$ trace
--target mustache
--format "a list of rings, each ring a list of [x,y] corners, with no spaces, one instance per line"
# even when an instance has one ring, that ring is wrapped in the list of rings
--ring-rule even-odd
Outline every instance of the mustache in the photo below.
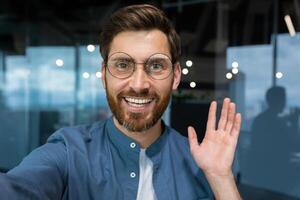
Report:
[[[129,89],[131,90],[121,92],[118,96],[120,98],[124,97],[125,96],[143,97],[151,97],[156,98],[159,96],[154,92],[150,92],[149,89],[144,89],[138,92],[133,90],[134,89]]]

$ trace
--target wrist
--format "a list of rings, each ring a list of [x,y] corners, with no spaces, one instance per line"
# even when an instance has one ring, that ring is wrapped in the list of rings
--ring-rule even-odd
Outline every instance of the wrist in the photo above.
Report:
[[[204,173],[207,178],[211,178],[224,179],[230,179],[234,178],[233,172],[232,171],[230,167],[228,170],[224,170],[220,171],[219,170],[215,171],[214,169],[214,171],[208,170],[203,170]]]
[[[206,173],[205,174],[205,175],[217,200],[229,199],[236,200],[240,200],[241,198],[237,188],[234,176],[232,172],[224,174]]]
[[[205,176],[208,178],[217,179],[226,180],[230,180],[234,179],[234,176],[232,171],[228,171],[228,172],[217,173],[211,172],[204,172]]]

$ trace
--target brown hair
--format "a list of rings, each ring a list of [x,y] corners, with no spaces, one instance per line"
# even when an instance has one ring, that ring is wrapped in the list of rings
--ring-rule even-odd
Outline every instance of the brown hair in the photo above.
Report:
[[[151,5],[145,4],[140,5],[133,5],[122,8],[113,13],[109,19],[104,25],[103,29],[100,36],[100,52],[103,59],[106,64],[108,56],[110,50],[110,46],[113,39],[118,33],[125,31],[131,31],[148,30],[157,29],[165,33],[168,39],[172,62],[174,63],[179,61],[180,54],[181,52],[180,39],[174,27],[163,11],[156,7]]]

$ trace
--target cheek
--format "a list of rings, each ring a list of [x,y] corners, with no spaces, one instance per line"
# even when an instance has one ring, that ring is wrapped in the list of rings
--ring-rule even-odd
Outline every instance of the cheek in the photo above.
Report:
[[[156,92],[157,92],[159,96],[164,97],[165,97],[169,96],[172,91],[173,83],[172,82],[165,84],[159,83],[155,85],[160,87],[156,87]]]
[[[106,79],[106,88],[107,92],[108,92],[114,97],[121,92],[125,90],[126,90],[126,82],[118,80],[114,80],[113,78],[109,79]]]

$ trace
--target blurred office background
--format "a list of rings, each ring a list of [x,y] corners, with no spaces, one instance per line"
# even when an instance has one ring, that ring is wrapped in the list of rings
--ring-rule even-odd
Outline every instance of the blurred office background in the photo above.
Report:
[[[160,6],[172,20],[182,39],[182,81],[178,90],[174,92],[172,102],[164,116],[165,121],[185,135],[187,125],[194,125],[198,130],[199,141],[203,137],[210,100],[217,100],[220,104],[224,97],[228,96],[238,103],[238,110],[243,116],[243,123],[234,168],[238,183],[244,199],[300,199],[300,137],[299,133],[300,81],[300,35],[296,33],[300,31],[300,0],[163,0],[159,1],[143,1]],[[69,0],[0,0],[0,169],[3,173],[15,166],[33,149],[43,144],[52,133],[61,127],[85,123],[89,123],[109,117],[110,113],[101,81],[101,58],[99,52],[98,38],[105,18],[118,8],[130,3],[122,1]]]

